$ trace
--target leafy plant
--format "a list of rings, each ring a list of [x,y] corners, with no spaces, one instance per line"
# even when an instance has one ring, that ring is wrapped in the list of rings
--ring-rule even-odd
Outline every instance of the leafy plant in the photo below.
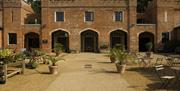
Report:
[[[48,55],[47,58],[50,62],[51,60],[52,66],[56,66],[56,63],[61,60],[64,60],[60,57],[52,56]]]
[[[14,56],[14,60],[16,61],[20,61],[25,60],[26,56],[23,52],[21,52],[19,53]]]
[[[13,62],[13,51],[10,49],[2,49],[4,50],[0,50],[0,63],[1,65],[11,63]]]
[[[100,47],[102,49],[107,49],[108,47],[107,43],[105,42],[103,42]]]
[[[132,58],[130,54],[129,56],[129,53],[125,50],[124,45],[120,44],[117,44],[112,50],[113,55],[116,57],[116,63],[121,64],[119,65],[126,64],[127,60],[131,60]]]
[[[62,44],[60,43],[55,43],[54,47],[54,51],[56,54],[57,57],[60,53],[60,52],[64,50],[64,48]]]
[[[120,64],[121,65],[126,63],[128,57],[128,53],[122,50],[116,49],[114,49],[113,52],[116,58],[116,63]]]
[[[151,42],[149,42],[145,44],[145,46],[148,52],[150,52],[151,51],[153,47],[153,43]]]

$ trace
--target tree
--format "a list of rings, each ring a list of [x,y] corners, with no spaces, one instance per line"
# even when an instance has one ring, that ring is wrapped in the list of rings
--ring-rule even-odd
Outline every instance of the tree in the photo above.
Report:
[[[41,1],[37,0],[27,0],[27,3],[31,4],[31,6],[33,10],[35,13],[37,19],[40,24],[40,18],[41,20],[40,16],[41,18]]]
[[[145,11],[145,8],[147,8],[150,1],[153,1],[151,0],[138,0],[137,3],[137,11],[140,12],[140,13]]]

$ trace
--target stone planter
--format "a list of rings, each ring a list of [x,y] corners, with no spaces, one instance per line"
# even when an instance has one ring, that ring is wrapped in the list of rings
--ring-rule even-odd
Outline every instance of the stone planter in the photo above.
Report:
[[[58,66],[49,66],[49,68],[50,74],[54,74],[54,75],[58,74]]]
[[[152,53],[153,52],[146,52],[146,57],[149,58],[151,57]]]
[[[117,63],[116,64],[117,72],[121,74],[123,74],[125,72],[126,66],[125,64],[121,65]]]

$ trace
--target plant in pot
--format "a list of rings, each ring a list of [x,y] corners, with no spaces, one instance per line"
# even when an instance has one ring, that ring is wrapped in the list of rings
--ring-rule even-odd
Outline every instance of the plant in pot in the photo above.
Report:
[[[146,50],[147,48],[146,57],[149,58],[150,58],[152,53],[153,52],[151,52],[153,47],[153,43],[151,42],[149,42],[145,44]]]
[[[115,56],[113,50],[115,50],[115,48],[113,48],[112,50],[111,48],[109,55],[111,63],[114,63],[116,61]]]
[[[122,74],[125,72],[126,64],[129,57],[130,59],[130,54],[129,56],[128,51],[127,53],[125,49],[122,44],[121,47],[117,48],[114,49],[113,52],[115,56],[116,60],[115,64],[116,64],[117,71]]]
[[[103,42],[100,46],[101,52],[106,53],[104,52],[108,52],[107,51],[108,46],[106,42]]]
[[[62,44],[60,43],[55,43],[54,47],[54,51],[56,54],[56,56],[60,56],[59,55],[63,50],[64,49]]]
[[[58,61],[63,60],[61,57],[53,56],[48,55],[48,57],[47,55],[48,59],[51,63],[51,65],[49,65],[49,70],[51,74],[56,74],[54,75],[58,74],[58,65],[56,64]]]
[[[114,46],[115,47],[110,50],[110,54],[108,55],[110,55],[110,59],[111,63],[114,63],[116,60],[115,53],[114,55],[114,50],[118,49],[121,50],[125,50],[124,46],[121,44],[117,44]]]

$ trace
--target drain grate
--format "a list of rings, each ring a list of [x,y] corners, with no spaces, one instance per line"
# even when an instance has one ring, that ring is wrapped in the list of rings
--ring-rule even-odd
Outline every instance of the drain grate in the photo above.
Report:
[[[84,68],[92,68],[92,64],[86,64],[85,63]]]

